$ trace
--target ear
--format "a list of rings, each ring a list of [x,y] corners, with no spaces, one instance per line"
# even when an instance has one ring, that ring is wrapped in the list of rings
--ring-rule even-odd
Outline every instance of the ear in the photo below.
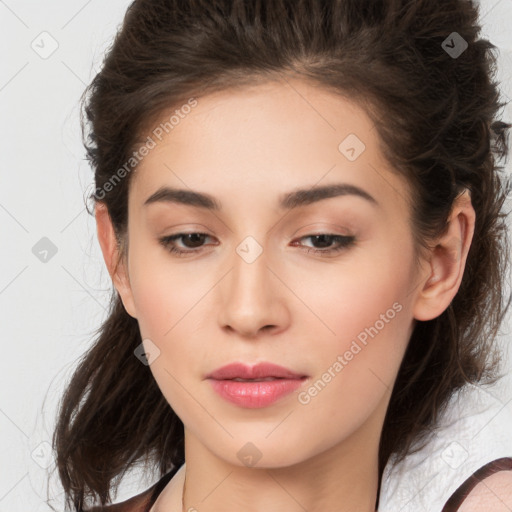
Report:
[[[475,215],[468,189],[456,198],[449,218],[446,232],[437,240],[434,248],[430,251],[424,278],[414,306],[414,318],[423,321],[434,319],[444,312],[455,296],[460,286],[464,271],[467,257],[473,236],[475,221]]]
[[[129,315],[136,318],[136,312],[130,283],[126,263],[127,258],[120,260],[120,249],[118,243],[108,210],[105,204],[101,202],[96,202],[95,209],[95,215],[98,239],[107,268],[114,285],[118,292],[125,308]]]

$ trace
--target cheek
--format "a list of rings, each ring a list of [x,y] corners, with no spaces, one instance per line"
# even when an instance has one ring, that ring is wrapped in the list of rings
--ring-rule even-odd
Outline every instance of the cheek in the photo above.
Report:
[[[327,445],[340,437],[346,437],[360,428],[378,410],[383,411],[387,403],[410,336],[411,314],[410,308],[400,295],[400,286],[385,286],[389,281],[375,282],[365,290],[356,286],[352,287],[345,282],[347,294],[338,303],[338,307],[331,308],[328,299],[324,296],[325,306],[331,310],[323,318],[336,334],[330,333],[316,322],[315,331],[325,330],[325,336],[315,336],[316,373],[312,377],[310,384],[298,397],[299,403],[303,405],[306,416],[315,418],[323,424],[323,440],[318,442]]]
[[[179,265],[171,265],[162,260],[161,256],[153,257],[151,252],[138,251],[134,250],[131,258],[130,281],[137,313],[137,319],[142,339],[149,339],[152,343],[144,342],[146,350],[158,348],[158,357],[151,362],[149,369],[168,403],[181,416],[190,404],[190,398],[184,391],[185,380],[182,376],[191,377],[190,369],[196,367],[193,350],[188,342],[194,329],[190,324],[198,318],[193,313],[205,291],[205,283],[179,269]]]
[[[164,341],[171,338],[176,331],[183,330],[190,321],[189,313],[198,305],[211,286],[208,278],[199,278],[198,273],[194,271],[194,265],[173,264],[165,251],[157,247],[146,250],[134,246],[130,256],[130,282],[142,336]]]
[[[151,364],[150,368],[156,380],[169,403],[178,403],[184,399],[180,394],[180,383],[188,379],[200,379],[202,366],[197,364],[199,360],[208,359],[215,347],[205,345],[204,340],[207,334],[211,332],[211,293],[218,278],[212,273],[199,272],[192,262],[184,264],[171,262],[169,255],[159,248],[146,249],[142,243],[139,248],[134,244],[130,249],[130,281],[142,339],[148,339],[158,347],[159,355]],[[210,318],[210,332],[204,324]]]
[[[379,258],[354,260],[345,268],[309,279],[298,293],[304,295],[309,290],[308,305],[312,311],[318,312],[317,318],[309,314],[305,330],[323,334],[314,336],[316,357],[320,368],[318,389],[327,383],[332,390],[334,400],[336,395],[335,388],[343,395],[347,405],[357,409],[357,404],[365,403],[369,406],[392,386],[407,346],[412,330],[412,301],[411,284],[413,273],[412,254],[403,243],[398,251],[392,246],[378,250]]]

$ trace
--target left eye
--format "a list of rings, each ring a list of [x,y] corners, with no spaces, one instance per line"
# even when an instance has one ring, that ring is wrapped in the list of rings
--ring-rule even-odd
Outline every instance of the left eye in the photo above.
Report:
[[[353,245],[355,241],[355,236],[347,236],[331,234],[315,234],[313,235],[308,235],[300,238],[299,240],[307,239],[311,239],[313,243],[319,243],[321,248],[314,248],[306,247],[305,249],[307,253],[312,252],[319,254],[326,255],[339,252]],[[325,247],[330,246],[335,242],[339,245],[332,247]]]
[[[172,253],[178,256],[183,256],[187,254],[198,253],[203,247],[204,240],[210,236],[204,233],[178,233],[178,234],[167,236],[159,239],[160,244]],[[300,244],[293,243],[294,246],[304,247],[307,253],[313,252],[319,254],[326,255],[342,251],[355,243],[355,236],[346,236],[331,234],[315,234],[304,236],[297,240],[311,239],[314,244],[319,244],[321,248],[315,247],[311,248]],[[178,247],[176,243],[179,239],[185,244],[185,249]],[[337,247],[331,247],[332,243],[337,243]]]

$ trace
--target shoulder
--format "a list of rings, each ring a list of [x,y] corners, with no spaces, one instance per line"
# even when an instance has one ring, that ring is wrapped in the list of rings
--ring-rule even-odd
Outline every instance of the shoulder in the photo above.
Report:
[[[512,457],[504,457],[490,462],[484,465],[466,480],[452,495],[445,505],[442,512],[486,512],[491,509],[494,512],[510,512],[512,509]]]
[[[486,512],[490,510],[494,512],[510,512],[512,509],[512,469],[507,471],[500,471],[492,475],[485,478],[478,483],[465,499],[458,510],[458,512]]]

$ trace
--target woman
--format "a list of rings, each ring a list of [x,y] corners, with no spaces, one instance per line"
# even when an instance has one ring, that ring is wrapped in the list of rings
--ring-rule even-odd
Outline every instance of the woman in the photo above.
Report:
[[[95,174],[95,215],[101,249],[115,288],[111,312],[74,375],[62,403],[54,439],[60,478],[73,510],[88,510],[88,496],[107,504],[113,483],[137,462],[158,466],[161,478],[153,487],[123,504],[93,510],[173,511],[349,510],[386,512],[409,501],[391,493],[390,469],[431,452],[438,427],[469,387],[495,380],[499,361],[492,344],[506,309],[503,290],[508,253],[502,206],[506,195],[496,157],[506,157],[506,124],[495,118],[501,105],[495,81],[493,45],[478,38],[478,11],[473,2],[461,0],[319,1],[137,0],[130,5],[122,27],[84,101],[90,128],[86,146]],[[425,500],[438,493],[447,512],[482,495],[475,482],[493,477],[502,503],[512,500],[512,452],[504,440],[489,460],[471,454],[455,468],[443,461],[440,487],[414,489]]]

